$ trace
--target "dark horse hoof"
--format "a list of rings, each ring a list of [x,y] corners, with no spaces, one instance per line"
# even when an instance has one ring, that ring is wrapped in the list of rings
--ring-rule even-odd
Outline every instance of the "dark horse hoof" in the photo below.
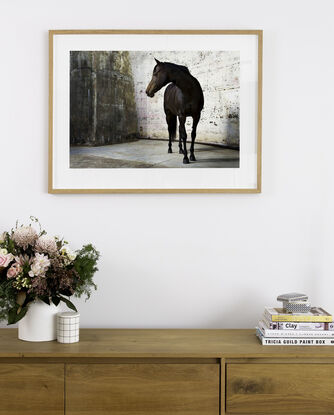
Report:
[[[183,154],[184,153],[182,149],[180,147],[179,152],[179,154]]]
[[[190,161],[196,161],[196,159],[193,153],[192,155],[191,153],[190,157]]]
[[[185,157],[183,160],[183,164],[189,164],[189,160],[188,157]]]
[[[172,149],[170,147],[168,150],[168,153],[172,153]]]

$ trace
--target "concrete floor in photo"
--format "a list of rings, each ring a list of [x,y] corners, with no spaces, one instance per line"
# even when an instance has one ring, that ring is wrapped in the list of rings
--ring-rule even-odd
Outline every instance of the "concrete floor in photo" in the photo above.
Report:
[[[70,148],[70,167],[73,168],[239,168],[239,150],[228,149],[217,146],[208,145],[195,143],[195,156],[198,161],[187,164],[183,164],[183,154],[179,154],[178,141],[173,142],[173,153],[168,153],[168,141],[148,140],[141,139],[133,142],[94,147],[80,146],[75,146]],[[188,155],[189,158],[189,151],[190,143],[187,143]]]

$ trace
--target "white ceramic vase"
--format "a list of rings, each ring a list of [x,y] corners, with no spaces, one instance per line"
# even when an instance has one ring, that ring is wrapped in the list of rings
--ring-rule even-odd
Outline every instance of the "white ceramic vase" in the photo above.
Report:
[[[57,339],[56,326],[56,315],[59,310],[59,305],[55,306],[52,302],[49,306],[41,300],[37,300],[30,304],[26,314],[18,323],[18,338],[25,341],[37,342],[50,341]]]

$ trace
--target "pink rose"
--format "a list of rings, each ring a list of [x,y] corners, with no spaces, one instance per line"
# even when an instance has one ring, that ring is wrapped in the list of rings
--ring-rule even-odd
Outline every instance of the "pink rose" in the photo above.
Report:
[[[14,263],[8,270],[7,273],[7,279],[14,278],[22,271],[22,267],[18,263]]]
[[[14,259],[14,257],[11,253],[4,255],[5,254],[0,254],[0,268],[4,268],[8,266],[10,262]]]

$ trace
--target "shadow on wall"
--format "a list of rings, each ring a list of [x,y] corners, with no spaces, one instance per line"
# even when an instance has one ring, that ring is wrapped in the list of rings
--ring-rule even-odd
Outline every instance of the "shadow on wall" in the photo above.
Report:
[[[136,139],[138,126],[134,90],[134,85],[128,51],[115,52],[91,51],[70,51],[70,145],[102,145],[127,142]]]

